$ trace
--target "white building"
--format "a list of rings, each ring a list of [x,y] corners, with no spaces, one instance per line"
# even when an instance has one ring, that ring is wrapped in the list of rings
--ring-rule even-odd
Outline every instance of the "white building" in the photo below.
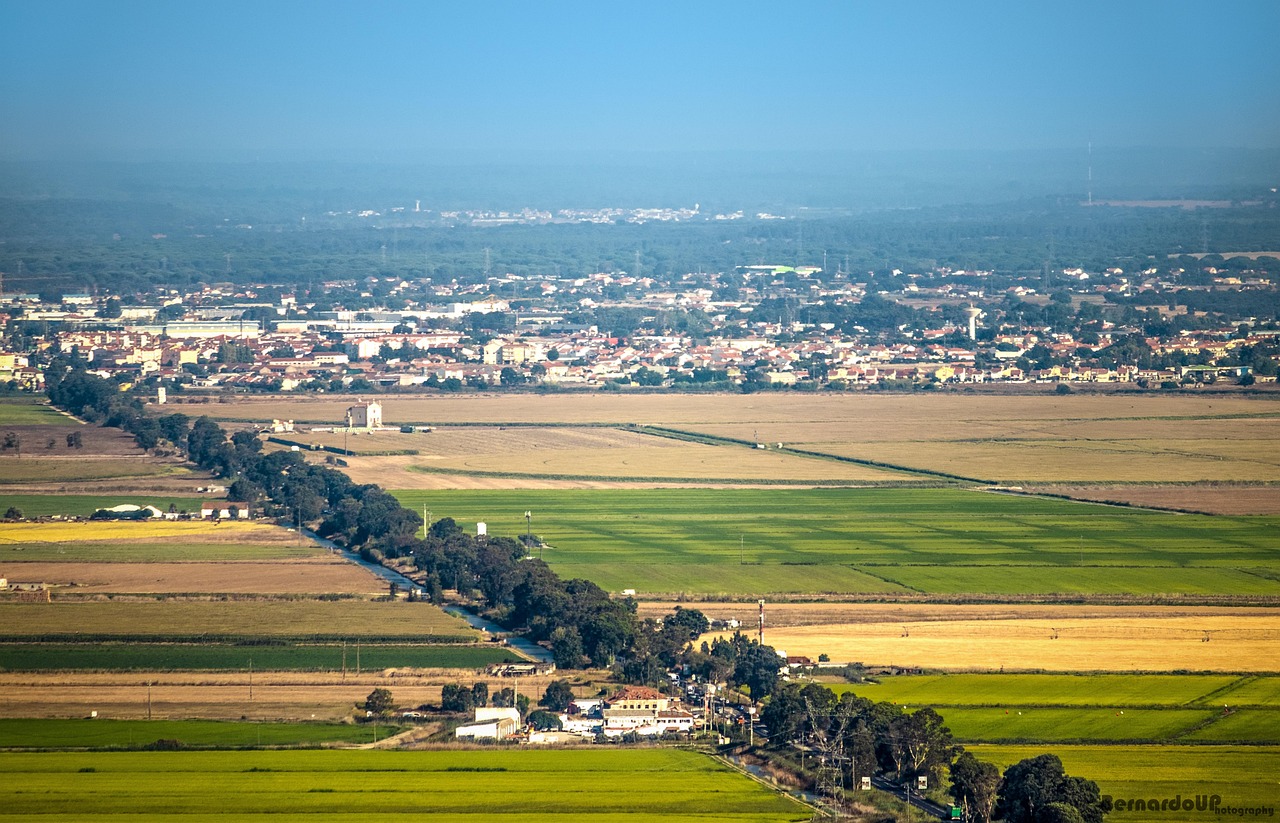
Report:
[[[375,400],[368,403],[353,405],[346,410],[345,423],[347,428],[361,428],[370,429],[381,428],[383,424],[382,417],[382,405]]]

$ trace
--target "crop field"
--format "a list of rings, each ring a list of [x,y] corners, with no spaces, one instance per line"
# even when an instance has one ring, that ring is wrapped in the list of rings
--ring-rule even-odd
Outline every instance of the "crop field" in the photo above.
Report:
[[[0,523],[0,561],[29,561],[143,563],[155,562],[269,560],[327,556],[329,552],[310,541],[301,542],[295,532],[264,523],[200,521],[84,521],[40,523]]]
[[[1212,721],[1217,713],[1207,709],[1135,709],[1015,707],[1007,709],[950,707],[940,711],[957,740],[994,742],[1037,741],[1049,743],[1080,741],[1116,743],[1123,742],[1168,741],[1182,738],[1201,725]],[[1272,734],[1280,730],[1280,725],[1272,723]]]
[[[1199,615],[1179,617],[1148,616],[1080,618],[1064,612],[1059,618],[943,621],[814,625],[766,629],[766,642],[793,655],[803,655],[815,659],[826,653],[832,661],[956,671],[1145,672],[1175,671],[1240,672],[1280,672],[1280,645],[1274,641],[1280,628],[1280,619],[1272,610],[1260,610],[1256,616]]]
[[[63,601],[50,604],[0,603],[0,639],[8,641],[83,641],[97,638],[172,641],[195,638],[208,641],[265,638],[306,640],[312,639],[408,641],[413,642],[474,642],[481,635],[461,620],[428,603],[348,601],[280,600],[157,601]]]
[[[433,519],[450,516],[468,529],[485,520],[490,534],[513,535],[525,532],[524,511],[533,512],[532,529],[548,545],[542,555],[552,567],[603,581],[609,589],[632,588],[649,597],[666,592],[749,595],[805,591],[1034,594],[1061,593],[1280,595],[1280,549],[1273,540],[1277,518],[1183,515],[955,489],[635,489],[562,491],[394,491],[403,504],[417,511],[429,510]]]
[[[337,743],[360,744],[372,742],[373,727],[369,725],[314,723],[234,722],[199,720],[7,719],[0,719],[0,749],[118,749],[137,748],[162,740],[179,740],[184,746],[210,748],[236,748],[262,746],[285,747],[312,746]],[[394,725],[380,725],[377,731],[381,740],[404,729]]]
[[[395,668],[372,668],[363,661],[364,644],[349,643],[347,671],[264,671],[255,659],[254,669],[211,671],[106,671],[0,672],[0,717],[78,719],[98,710],[100,719],[192,719],[343,722],[362,712],[359,707],[374,688],[391,690],[396,707],[413,708],[426,704],[439,705],[444,684],[487,682],[491,693],[514,684],[511,679],[490,676],[478,670]],[[564,673],[519,678],[519,692],[526,695],[542,695],[548,684]]]
[[[161,563],[69,562],[15,562],[6,564],[7,573],[13,581],[42,582],[53,586],[53,596],[144,595],[225,596],[253,595],[309,596],[350,596],[367,597],[387,594],[387,584],[369,570],[340,558],[318,557],[289,560]]]
[[[1208,696],[1228,689],[1231,695],[1215,702],[1219,704],[1225,700],[1240,705],[1237,694],[1243,684],[1264,683],[1280,687],[1280,678],[1257,678],[1226,675],[1141,674],[1137,675],[1092,674],[1070,675],[1032,674],[951,674],[885,677],[878,683],[832,685],[831,689],[837,693],[851,692],[876,701],[887,701],[912,707],[973,706],[1004,707],[1014,706],[1143,707],[1174,707],[1205,704]],[[1270,694],[1268,701],[1261,704],[1280,708],[1280,697]]]
[[[1165,675],[1065,674],[955,674],[886,677],[880,683],[831,685],[836,693],[850,692],[874,700],[891,702],[913,708],[929,706],[938,711],[959,740],[984,742],[1017,741],[1086,741],[1102,743],[1167,741],[1230,743],[1280,743],[1280,701],[1267,689],[1255,685],[1280,686],[1280,677],[1174,674]],[[1263,703],[1243,703],[1241,690],[1252,685]]]
[[[1257,485],[1240,485],[1233,483],[1218,484],[1152,485],[1148,484],[1080,486],[1059,485],[1025,486],[1027,492],[1070,497],[1076,499],[1130,506],[1165,509],[1224,515],[1280,515],[1280,488],[1273,484]]]
[[[340,433],[308,433],[295,436],[297,441],[347,449],[358,456],[347,458],[351,469],[359,471],[369,462],[377,466],[391,464],[415,473],[549,479],[717,483],[861,483],[905,480],[911,476],[855,464],[791,455],[783,452],[689,442],[656,435],[605,427],[467,427],[443,427],[429,433],[381,433],[346,436]],[[407,448],[417,455],[379,458],[359,455],[390,455]]]
[[[344,667],[354,669],[357,657],[355,645],[345,648],[340,645],[247,645],[196,643],[117,643],[48,644],[36,643],[0,643],[0,671],[20,672],[93,670],[106,671],[240,671],[255,667],[259,670],[284,671],[342,671]],[[496,646],[432,645],[394,645],[365,643],[359,651],[361,665],[369,669],[415,668],[447,668],[480,669],[492,664],[521,660],[510,652]]]
[[[201,814],[215,808],[222,820],[352,819],[417,820],[428,814],[433,821],[516,820],[526,823],[587,818],[602,821],[746,821],[750,823],[809,820],[812,811],[697,753],[666,750],[600,750],[554,751],[350,751],[123,753],[0,753],[0,769],[13,793],[10,818],[24,820],[23,806],[39,801],[30,819],[74,816],[77,820],[112,819],[127,814],[131,820],[146,821]]]
[[[40,402],[34,397],[17,398],[7,397],[0,401],[0,426],[28,426],[51,425],[65,426],[69,424],[76,425],[73,421],[50,406]]]
[[[1222,810],[1280,806],[1280,784],[1276,780],[1276,769],[1280,759],[1280,747],[1266,746],[1125,745],[1095,746],[1055,744],[1049,751],[1060,757],[1068,774],[1095,780],[1104,794],[1120,800],[1169,800],[1218,795]],[[1246,816],[1238,811],[1224,815],[1210,811],[1175,812],[1158,810],[1132,811],[1127,809],[1110,813],[1108,821],[1141,823],[1174,820],[1204,820]],[[965,747],[980,759],[995,763],[1002,770],[1025,758],[1043,754],[1047,750],[1044,746],[979,744]]]
[[[938,392],[931,395],[633,395],[611,396],[596,394],[521,396],[518,403],[500,396],[388,398],[383,411],[388,424],[477,423],[617,424],[634,423],[667,426],[752,442],[772,443],[990,480],[1131,480],[1168,482],[1174,480],[1280,480],[1280,408],[1271,400],[1240,397],[1136,396],[1003,396]],[[335,424],[354,398],[263,398],[201,410],[223,419],[259,422],[276,418]]]
[[[100,508],[107,508],[122,504],[143,506],[150,505],[166,512],[171,505],[179,512],[198,512],[204,498],[192,496],[134,495],[127,493],[111,495],[95,494],[19,493],[3,495],[5,507],[14,506],[21,510],[25,517],[32,518],[54,515],[89,517]]]
[[[162,463],[146,458],[117,457],[95,458],[52,458],[27,456],[20,459],[9,457],[0,458],[0,485],[16,484],[66,482],[93,480],[115,480],[129,478],[159,478],[186,477],[195,475],[190,469],[171,463]]]

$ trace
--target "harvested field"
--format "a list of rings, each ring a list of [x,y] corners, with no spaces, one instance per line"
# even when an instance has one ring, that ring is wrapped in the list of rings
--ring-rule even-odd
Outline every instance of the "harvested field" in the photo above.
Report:
[[[265,599],[241,600],[174,600],[58,601],[48,604],[0,603],[0,635],[5,639],[75,640],[98,636],[115,639],[148,637],[178,639],[259,638],[306,639],[318,637],[336,638],[422,641],[428,636],[453,636],[465,642],[481,637],[463,621],[428,603]]]
[[[1085,395],[1064,396],[939,393],[908,395],[815,395],[779,394],[734,395],[588,394],[507,397],[478,395],[458,397],[388,397],[383,405],[387,423],[426,425],[435,423],[500,424],[652,424],[751,442],[779,443],[795,448],[1003,482],[1042,481],[1121,481],[1280,480],[1280,407],[1273,400],[1243,396]],[[222,419],[256,421],[284,418],[330,424],[340,421],[350,398],[262,398],[207,409]]]
[[[982,421],[1000,431],[1002,420],[1088,420],[1114,418],[1199,418],[1207,416],[1278,414],[1280,409],[1267,400],[1243,397],[1141,396],[1021,396],[941,393],[933,394],[701,394],[697,395],[572,393],[557,395],[522,395],[402,396],[382,397],[387,425],[542,423],[551,424],[633,423],[663,425],[749,424],[759,426],[762,441],[787,440],[790,435],[780,427],[806,423],[856,425],[871,423],[884,427],[906,428],[908,421],[976,425]],[[240,397],[236,403],[201,406],[200,413],[221,421],[268,422],[273,418],[325,425],[340,425],[347,407],[361,398],[354,396]],[[773,425],[781,437],[766,436],[766,425]]]
[[[367,596],[386,594],[386,584],[370,571],[344,560],[321,557],[286,561],[186,562],[174,563],[152,562],[6,562],[5,571],[12,581],[43,582],[57,587],[53,595],[74,594],[303,594],[318,595],[345,594]]]
[[[348,718],[374,688],[389,688],[399,706],[438,705],[443,685],[460,681],[458,670],[395,670],[355,673],[354,668],[344,677],[339,673],[304,674],[254,671],[250,697],[249,672],[48,674],[0,673],[0,718],[83,717],[96,710],[102,719],[138,719],[147,717],[147,683],[151,682],[152,717],[182,719],[314,720],[334,721]],[[555,676],[520,678],[521,693],[541,694]],[[466,683],[486,681],[492,692],[510,686],[511,682],[479,676],[463,678]]]
[[[444,427],[430,433],[382,433],[345,437],[340,433],[307,433],[295,437],[299,442],[341,448],[345,439],[347,449],[357,454],[346,458],[353,471],[359,471],[365,461],[405,450],[419,452],[392,464],[427,473],[531,476],[541,479],[715,483],[742,481],[773,482],[868,482],[909,479],[901,474],[853,464],[728,445],[709,445],[605,427],[521,427]]]
[[[1280,626],[1280,609],[1251,607],[1127,605],[1054,605],[1007,603],[992,604],[872,603],[768,602],[766,606],[766,631],[771,635],[775,629],[802,627],[823,627],[832,625],[889,624],[899,627],[904,624],[964,621],[1013,621],[1044,620],[1064,623],[1070,621],[1104,621],[1117,618],[1194,619],[1201,617],[1228,618],[1236,617],[1265,618]],[[756,627],[759,606],[754,602],[671,602],[639,602],[637,611],[641,618],[668,615],[677,605],[700,610],[710,619],[723,620],[738,619],[748,631]]]
[[[1275,643],[1280,621],[1276,616],[1201,616],[1191,617],[1117,617],[1097,620],[1069,619],[962,620],[946,622],[855,624],[781,628],[766,632],[766,642],[793,655],[804,655],[815,659],[827,653],[833,661],[857,661],[868,665],[982,671],[1167,671],[1280,672],[1280,646]]]
[[[1025,487],[1028,493],[1058,495],[1077,499],[1132,506],[1220,515],[1280,515],[1280,485],[1257,486],[1226,484],[1197,484],[1193,485],[1152,485],[1080,486],[1056,485]]]

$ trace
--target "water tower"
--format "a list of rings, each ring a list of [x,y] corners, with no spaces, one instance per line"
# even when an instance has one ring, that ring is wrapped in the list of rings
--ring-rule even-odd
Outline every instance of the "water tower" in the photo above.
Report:
[[[970,339],[976,341],[976,323],[978,318],[982,313],[981,309],[971,306],[965,310],[968,320],[968,331]]]

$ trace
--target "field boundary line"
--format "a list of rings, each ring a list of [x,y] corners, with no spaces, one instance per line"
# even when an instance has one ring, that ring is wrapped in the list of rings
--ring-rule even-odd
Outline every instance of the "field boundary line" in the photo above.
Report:
[[[1249,674],[1241,677],[1234,681],[1200,696],[1193,701],[1194,704],[1207,705],[1209,700],[1216,700],[1222,696],[1230,693],[1236,691],[1246,685],[1261,679],[1259,675],[1255,674]]]
[[[993,481],[911,467],[863,458],[858,458],[805,449],[785,447],[768,450],[772,451],[817,459],[848,463],[886,470],[956,482],[985,484]],[[680,440],[685,440],[712,445],[732,445],[747,448],[756,449],[758,444],[744,440],[661,426],[643,425],[629,429]]]
[[[780,486],[804,488],[929,488],[928,481],[894,480],[879,481],[875,480],[803,479],[673,477],[590,475],[474,470],[422,465],[407,466],[406,471],[414,473],[468,477],[547,480],[612,482],[638,484],[660,482],[698,488],[705,484],[744,486]],[[357,458],[363,455],[353,454]]]

